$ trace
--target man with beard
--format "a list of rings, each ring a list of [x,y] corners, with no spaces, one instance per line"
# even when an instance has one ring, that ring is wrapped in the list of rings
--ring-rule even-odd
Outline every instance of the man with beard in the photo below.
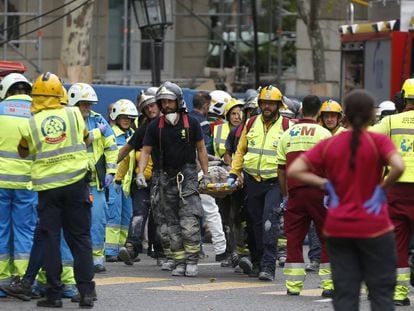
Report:
[[[253,265],[251,276],[258,276],[260,280],[270,281],[274,279],[277,248],[277,240],[280,230],[279,226],[281,213],[280,207],[281,196],[277,173],[277,147],[280,137],[289,126],[289,120],[279,115],[279,109],[283,107],[282,94],[278,88],[270,85],[261,89],[258,98],[258,104],[262,113],[256,117],[250,118],[241,135],[228,180],[229,186],[235,186],[238,177],[243,173],[245,189],[247,196],[247,209],[255,243],[255,247],[251,247],[251,257]]]
[[[175,84],[167,81],[157,90],[156,101],[163,115],[150,123],[147,128],[139,162],[139,173],[136,179],[137,186],[146,187],[144,172],[150,153],[154,162],[152,194],[154,198],[159,198],[160,202],[163,207],[167,223],[171,247],[175,263],[175,268],[172,272],[172,276],[195,276],[199,273],[197,265],[200,249],[200,218],[203,212],[198,191],[198,183],[196,157],[197,153],[203,173],[207,175],[208,163],[208,158],[203,136],[199,122],[195,119],[187,115],[181,88]]]

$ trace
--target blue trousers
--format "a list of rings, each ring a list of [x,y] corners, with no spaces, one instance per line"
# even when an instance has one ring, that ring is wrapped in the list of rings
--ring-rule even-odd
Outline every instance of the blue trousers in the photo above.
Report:
[[[0,284],[7,285],[10,281],[12,271],[23,277],[27,267],[30,254],[37,217],[36,209],[38,197],[36,192],[28,190],[23,190],[7,189],[1,188],[0,191]]]
[[[128,230],[132,213],[132,200],[130,196],[126,196],[120,187],[118,188],[113,184],[109,186],[109,192],[108,207],[106,211],[107,222],[106,227],[105,255],[110,256],[117,256],[119,252],[119,247],[124,245],[128,234]]]
[[[92,219],[91,234],[93,254],[93,259],[94,265],[100,264],[104,264],[104,247],[105,235],[106,217],[106,213],[107,205],[104,191],[98,191],[96,186],[91,186],[90,190],[93,197],[92,210]]]

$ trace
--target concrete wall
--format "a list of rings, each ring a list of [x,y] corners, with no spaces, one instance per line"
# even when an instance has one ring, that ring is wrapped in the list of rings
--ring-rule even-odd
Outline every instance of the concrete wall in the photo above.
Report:
[[[175,65],[174,76],[177,78],[191,78],[203,76],[203,71],[207,57],[208,51],[208,42],[209,30],[198,20],[192,16],[177,16],[175,22],[175,35],[177,41],[175,45]],[[195,12],[205,13],[209,11],[209,5],[208,1],[197,1],[187,0],[182,2]],[[180,5],[176,4],[176,12],[180,13],[189,14]],[[210,21],[209,17],[200,17],[204,22],[210,25]]]

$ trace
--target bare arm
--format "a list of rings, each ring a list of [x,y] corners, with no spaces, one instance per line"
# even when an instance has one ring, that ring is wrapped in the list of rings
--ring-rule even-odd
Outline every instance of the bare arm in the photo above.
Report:
[[[287,171],[287,177],[296,179],[299,181],[309,185],[316,186],[324,190],[324,186],[328,180],[321,177],[311,172],[309,167],[306,161],[300,156],[294,161]]]
[[[121,162],[129,153],[132,149],[132,146],[127,143],[119,150],[118,156],[117,163]]]
[[[142,174],[143,174],[146,167],[148,163],[149,159],[149,157],[152,151],[152,147],[147,145],[144,145],[141,151],[140,157],[139,160],[139,173]]]
[[[404,172],[405,166],[402,158],[398,152],[393,153],[389,158],[390,171],[386,178],[385,178],[381,184],[381,188],[386,188],[393,185],[398,179],[402,174]]]
[[[279,167],[278,170],[278,178],[280,187],[280,191],[281,191],[283,197],[285,197],[288,195],[287,190],[287,185],[286,170],[282,168]]]
[[[208,156],[206,148],[204,142],[204,140],[201,140],[196,143],[196,145],[198,156],[198,157],[201,167],[202,170],[205,175],[208,173]]]

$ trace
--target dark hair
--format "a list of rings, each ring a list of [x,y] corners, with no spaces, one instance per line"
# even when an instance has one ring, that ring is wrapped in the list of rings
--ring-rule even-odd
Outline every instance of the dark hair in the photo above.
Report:
[[[355,169],[355,156],[357,149],[359,145],[359,140],[363,127],[370,123],[372,120],[373,115],[373,111],[375,107],[375,100],[373,96],[368,92],[364,90],[354,90],[347,95],[344,100],[345,114],[349,123],[353,127],[352,134],[352,138],[350,144],[351,152],[351,156],[349,160],[349,165],[351,169]]]
[[[394,96],[393,100],[397,111],[399,113],[403,111],[405,107],[404,98],[404,93],[402,92],[397,92]]]
[[[193,108],[197,109],[201,109],[205,102],[207,101],[211,101],[211,96],[206,92],[202,91],[197,93],[196,93],[193,98]]]
[[[308,95],[303,98],[302,103],[302,111],[304,116],[316,116],[318,113],[322,105],[322,103],[319,97],[314,95]]]
[[[31,95],[31,87],[28,83],[24,82],[17,82],[10,86],[11,87],[7,90],[7,94],[8,96],[22,94]]]

